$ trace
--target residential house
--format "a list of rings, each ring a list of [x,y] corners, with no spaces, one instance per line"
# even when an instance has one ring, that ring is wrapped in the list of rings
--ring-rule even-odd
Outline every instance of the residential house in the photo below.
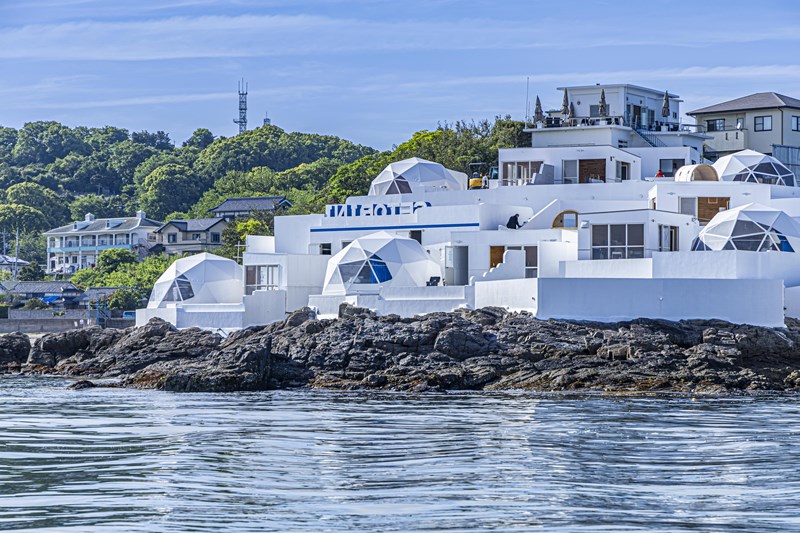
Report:
[[[773,92],[764,92],[749,95],[688,112],[706,132],[710,139],[706,141],[706,146],[720,157],[746,149],[751,149],[761,153],[775,156],[786,164],[790,163],[779,156],[778,151],[773,147],[782,146],[794,147],[800,151],[800,100]]]
[[[208,211],[216,217],[221,217],[229,220],[239,217],[246,216],[255,211],[275,211],[281,208],[291,207],[292,205],[285,196],[263,196],[259,197],[251,197],[229,198],[214,208]]]
[[[67,281],[5,281],[0,283],[0,290],[4,294],[19,298],[20,300],[25,301],[35,298],[39,298],[45,302],[56,307],[75,307],[79,302],[83,293],[81,289],[72,283]]]
[[[212,252],[222,245],[222,232],[228,227],[229,223],[227,219],[219,217],[210,218],[177,220],[170,220],[154,231],[149,237],[152,245],[151,252],[164,253],[168,255],[185,254],[192,254],[204,252]]]
[[[12,272],[16,269],[17,271],[21,269],[25,266],[29,265],[29,262],[12,256],[0,254],[0,271],[5,271]]]
[[[48,258],[46,268],[46,273],[73,273],[81,269],[93,267],[102,251],[109,249],[127,249],[143,255],[149,246],[147,237],[149,233],[162,226],[162,222],[148,219],[143,211],[138,211],[134,217],[107,218],[97,218],[89,212],[83,220],[50,230],[44,233],[47,238],[47,248]]]

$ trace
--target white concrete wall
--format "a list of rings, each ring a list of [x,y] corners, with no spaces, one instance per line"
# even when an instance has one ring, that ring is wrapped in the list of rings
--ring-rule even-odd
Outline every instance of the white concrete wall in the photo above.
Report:
[[[245,312],[243,320],[244,326],[261,325],[267,324],[284,319],[287,311],[286,307],[287,295],[285,290],[259,290],[250,295],[244,297]],[[307,305],[307,297],[304,304]]]
[[[519,311],[523,310],[535,313],[537,306],[536,298],[538,281],[535,277],[527,279],[486,281],[476,281],[474,285],[475,296],[474,301],[474,307],[479,308],[493,306],[502,307],[514,311]]]
[[[573,261],[566,261],[561,263],[560,277],[571,278],[653,278],[652,259],[646,258],[644,259],[589,260]]]
[[[732,322],[774,327],[783,327],[783,283],[779,280],[673,279],[602,279],[546,278],[539,279],[537,317],[544,319],[555,318],[609,322],[642,318],[658,318],[670,320],[695,319],[719,319]]]
[[[244,305],[224,304],[206,304],[188,305],[181,307],[153,308],[138,309],[136,315],[136,325],[140,326],[145,324],[153,317],[161,318],[169,322],[179,329],[194,327],[215,331],[219,329],[226,330],[241,329],[244,325],[243,321],[245,313]]]
[[[506,250],[503,255],[503,262],[480,275],[475,277],[475,281],[486,281],[503,280],[525,278],[525,250]]]
[[[559,276],[560,266],[563,261],[573,261],[578,259],[578,247],[577,242],[540,242],[538,250],[538,277],[555,277]]]

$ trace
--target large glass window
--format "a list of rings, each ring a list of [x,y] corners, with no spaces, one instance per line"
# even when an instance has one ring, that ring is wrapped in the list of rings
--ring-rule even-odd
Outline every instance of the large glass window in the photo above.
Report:
[[[611,259],[644,258],[644,224],[611,224],[609,225],[592,225],[592,259]]]
[[[754,131],[772,131],[772,116],[759,116],[754,118]]]
[[[679,211],[681,214],[690,215],[696,217],[697,215],[697,197],[680,197],[679,200]]]
[[[578,183],[578,160],[562,160],[562,173],[563,183]]]
[[[278,290],[280,283],[280,265],[259,265],[257,266],[247,266],[245,274],[245,294],[250,295],[257,290]]]
[[[537,277],[538,273],[538,246],[524,246],[525,254],[525,278],[533,278]]]
[[[725,119],[714,119],[712,120],[707,120],[707,132],[722,131],[725,129]]]
[[[800,131],[800,116],[792,116],[791,119],[791,123],[792,131]]]

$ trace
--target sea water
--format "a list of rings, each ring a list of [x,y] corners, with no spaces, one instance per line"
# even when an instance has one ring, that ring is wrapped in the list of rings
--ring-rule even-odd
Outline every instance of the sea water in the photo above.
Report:
[[[520,393],[477,393],[425,394],[310,391],[305,390],[230,394],[185,394],[117,389],[67,390],[64,379],[0,377],[0,530],[75,531],[526,531],[800,531],[800,398],[793,396],[730,397],[559,395]]]

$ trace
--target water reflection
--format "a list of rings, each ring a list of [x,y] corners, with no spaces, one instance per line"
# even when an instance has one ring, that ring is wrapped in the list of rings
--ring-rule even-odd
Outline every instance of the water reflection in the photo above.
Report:
[[[549,531],[718,531],[722,530],[777,531],[800,530],[800,454],[796,450],[800,409],[793,397],[737,398],[620,398],[518,394],[455,394],[425,395],[289,391],[223,395],[175,394],[121,390],[66,391],[60,380],[0,378],[0,529],[168,531],[420,531],[529,530],[536,527]]]

